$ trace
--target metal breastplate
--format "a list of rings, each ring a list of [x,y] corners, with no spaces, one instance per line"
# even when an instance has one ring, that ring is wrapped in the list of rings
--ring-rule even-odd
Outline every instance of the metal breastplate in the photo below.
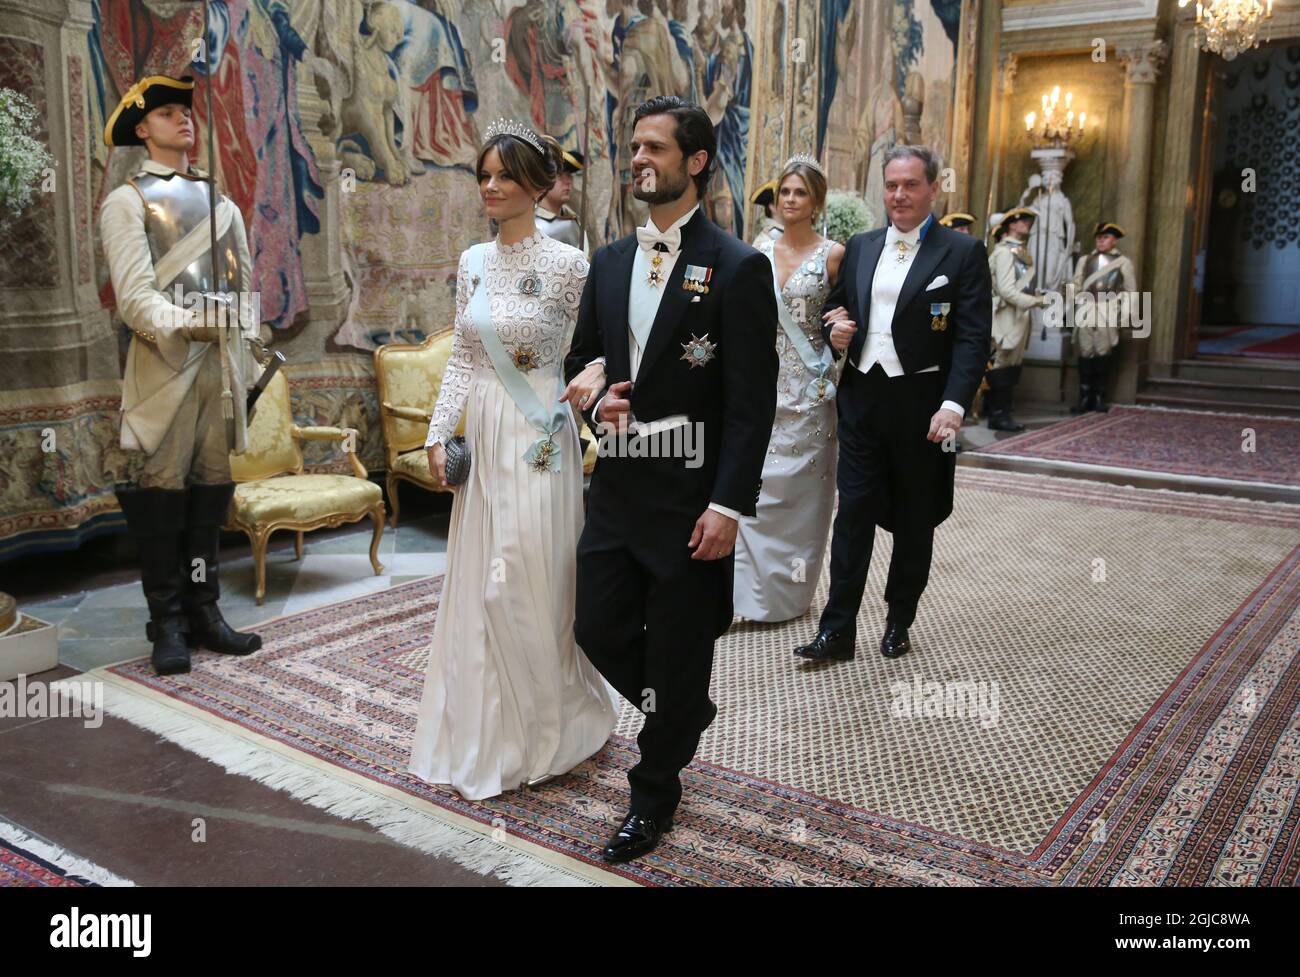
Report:
[[[1088,286],[1087,291],[1096,294],[1107,292],[1114,292],[1122,290],[1122,278],[1116,257],[1108,254],[1100,254],[1094,251],[1087,256],[1084,263],[1083,280],[1088,280],[1095,273],[1102,271],[1093,282]],[[1109,272],[1103,271],[1108,266],[1113,266]]]
[[[1011,248],[1013,259],[1013,263],[1017,279],[1023,276],[1032,266],[1032,260],[1023,246],[1017,245]]]
[[[166,179],[148,172],[134,177],[133,182],[146,203],[145,229],[152,257],[155,265],[209,215],[208,186],[206,182],[176,175]],[[233,224],[217,242],[221,255],[221,281],[214,280],[212,256],[208,247],[171,282],[160,282],[158,286],[168,291],[178,284],[189,293],[232,292],[238,290],[240,277],[238,248]]]
[[[1032,259],[1023,245],[1015,244],[1010,248],[1013,259],[1013,264],[1016,280],[1020,281],[1033,267]],[[1032,279],[1025,285],[1023,290],[1027,292],[1031,290]]]

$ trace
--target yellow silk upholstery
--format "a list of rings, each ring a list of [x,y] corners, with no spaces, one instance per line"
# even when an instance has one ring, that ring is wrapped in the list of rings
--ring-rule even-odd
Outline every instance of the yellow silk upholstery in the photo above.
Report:
[[[247,533],[254,555],[257,604],[263,603],[266,588],[265,575],[266,552],[270,535],[277,530],[296,531],[296,556],[302,558],[304,532],[320,528],[332,527],[370,517],[374,525],[369,557],[376,576],[384,571],[377,555],[386,515],[381,487],[370,481],[355,452],[355,430],[324,426],[296,427],[290,407],[288,380],[283,373],[277,373],[259,400],[255,416],[248,428],[247,451],[230,456],[233,477],[237,484],[226,527]],[[344,452],[355,475],[303,474],[302,441],[333,442]]]
[[[428,338],[420,345],[388,344],[376,350],[375,362],[379,401],[401,406],[432,409],[437,400],[445,367],[451,351],[453,333],[448,331]],[[428,424],[391,416],[384,426],[386,444],[396,453],[423,446],[428,432]]]
[[[421,484],[432,480],[430,472],[427,451],[421,448],[416,450],[403,453],[397,457],[394,463],[394,471]]]
[[[269,477],[284,472],[300,471],[303,463],[300,447],[292,436],[292,418],[287,379],[282,371],[276,374],[258,401],[254,415],[248,427],[246,449],[242,454],[230,454],[233,479],[237,482]]]
[[[331,474],[304,474],[285,476],[237,484],[234,498],[234,521],[249,525],[258,525],[275,522],[313,522],[338,513],[355,513],[363,516],[372,506],[382,503],[382,490],[378,484],[351,476]]]
[[[453,340],[451,330],[426,338],[420,345],[388,343],[375,351],[374,360],[387,472],[386,483],[389,504],[392,512],[392,525],[396,526],[399,514],[398,482],[409,481],[427,490],[443,491],[430,472],[424,445],[428,432],[429,418],[437,400]],[[463,434],[465,420],[463,415],[456,433]]]

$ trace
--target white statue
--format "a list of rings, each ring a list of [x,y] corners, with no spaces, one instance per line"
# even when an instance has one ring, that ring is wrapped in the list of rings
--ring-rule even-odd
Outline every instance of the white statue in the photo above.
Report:
[[[1059,290],[1073,276],[1072,255],[1075,238],[1075,224],[1070,199],[1060,190],[1063,169],[1050,165],[1049,160],[1043,160],[1044,171],[1041,177],[1031,176],[1029,189],[1022,196],[1022,201],[1036,187],[1038,191],[1029,204],[1039,215],[1034,223],[1026,246],[1039,270],[1035,285],[1044,291]]]

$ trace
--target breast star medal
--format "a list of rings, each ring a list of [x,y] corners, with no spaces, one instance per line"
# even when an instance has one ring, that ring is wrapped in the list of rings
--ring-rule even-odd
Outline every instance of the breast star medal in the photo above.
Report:
[[[510,353],[515,366],[522,372],[530,371],[538,366],[538,354],[532,343],[519,343],[510,348]]]
[[[696,337],[693,333],[691,340],[681,344],[684,352],[680,359],[687,362],[691,368],[702,367],[715,358],[716,344],[709,341],[707,332],[703,337]]]
[[[951,307],[951,303],[932,303],[930,309],[932,317],[931,326],[932,331],[944,331],[947,327],[947,316]]]

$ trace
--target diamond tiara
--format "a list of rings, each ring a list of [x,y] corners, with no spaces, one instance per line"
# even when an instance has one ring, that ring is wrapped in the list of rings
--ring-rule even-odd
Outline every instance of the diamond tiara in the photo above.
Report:
[[[813,156],[802,153],[797,153],[789,158],[784,165],[783,170],[788,170],[793,164],[803,164],[813,169],[825,179],[826,173],[822,166]]]
[[[545,155],[540,139],[531,129],[516,121],[499,118],[487,126],[485,135],[487,142],[499,135],[510,135],[526,142],[530,145],[541,155]]]

